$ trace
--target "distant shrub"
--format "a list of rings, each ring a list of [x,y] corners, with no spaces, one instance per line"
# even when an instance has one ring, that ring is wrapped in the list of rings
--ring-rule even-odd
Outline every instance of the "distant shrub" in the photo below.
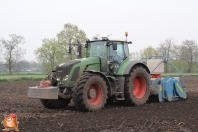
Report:
[[[9,80],[5,79],[0,79],[0,82],[7,82]]]

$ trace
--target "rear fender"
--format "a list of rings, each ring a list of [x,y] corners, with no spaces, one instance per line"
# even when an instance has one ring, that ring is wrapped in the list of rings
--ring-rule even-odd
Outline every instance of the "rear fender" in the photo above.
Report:
[[[129,74],[132,68],[138,65],[144,67],[149,74],[150,74],[150,70],[149,69],[145,64],[140,61],[133,61],[130,63],[129,64],[126,68],[124,72],[124,74]]]
[[[142,66],[146,69],[149,74],[150,74],[150,71],[146,65],[141,61],[128,59],[123,62],[122,63],[119,68],[116,74],[117,75],[125,76],[129,75],[130,72],[133,67],[138,65]]]

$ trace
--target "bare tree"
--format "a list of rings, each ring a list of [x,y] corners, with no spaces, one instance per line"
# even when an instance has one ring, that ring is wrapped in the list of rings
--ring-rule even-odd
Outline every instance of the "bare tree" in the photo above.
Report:
[[[2,55],[3,57],[2,51],[2,47],[0,42],[0,72],[3,71],[3,66]]]
[[[172,57],[173,54],[170,53],[174,50],[173,47],[175,44],[175,39],[174,39],[170,37],[171,38],[168,38],[160,44],[158,49],[159,53],[168,57],[168,58]],[[165,73],[169,72],[168,71],[168,67],[166,62],[165,67]]]
[[[187,62],[188,66],[187,72],[190,72],[188,73],[192,72],[193,65],[198,62],[198,45],[195,41],[191,40],[186,40],[184,41],[183,41],[181,46],[180,49],[180,54],[181,60],[185,60],[183,61]]]
[[[2,59],[3,53],[2,55],[3,51],[2,53],[3,49],[2,51],[2,46],[0,42],[0,64],[2,64]]]
[[[3,52],[5,57],[5,61],[8,69],[9,69],[9,74],[13,73],[12,72],[12,69],[17,62],[21,60],[21,59],[25,53],[25,50],[20,47],[20,44],[23,44],[25,41],[23,37],[22,36],[18,36],[14,34],[12,34],[8,36],[12,39],[10,40],[6,40],[2,38],[0,41],[2,44]]]

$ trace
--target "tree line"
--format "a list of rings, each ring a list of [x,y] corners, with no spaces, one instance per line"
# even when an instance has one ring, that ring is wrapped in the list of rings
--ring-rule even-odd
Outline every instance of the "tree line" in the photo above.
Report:
[[[38,47],[34,52],[37,62],[30,62],[23,60],[23,55],[24,57],[26,50],[20,47],[25,43],[24,37],[14,34],[9,35],[10,40],[5,40],[3,37],[0,41],[0,72],[3,69],[7,71],[11,74],[16,71],[23,71],[29,69],[33,69],[37,71],[49,72],[55,68],[58,64],[68,61],[66,60],[76,59],[78,53],[75,44],[79,41],[84,45],[86,41],[86,34],[83,30],[78,28],[76,25],[69,23],[66,24],[64,24],[63,29],[53,38],[46,38],[42,39],[42,43],[41,47]],[[153,56],[164,55],[171,59],[178,68],[183,72],[188,72],[186,73],[194,72],[198,72],[198,45],[195,40],[191,40],[185,39],[181,44],[177,44],[175,39],[170,37],[164,40],[163,42],[159,43],[158,47],[156,48],[149,46],[143,49],[138,52],[134,52],[130,53],[130,57],[134,59],[138,59],[147,58]],[[175,72],[174,68],[170,64],[165,64],[165,72]],[[85,48],[82,48],[82,56],[85,57]],[[69,53],[69,44],[71,44],[72,49],[72,53]]]
[[[37,62],[37,66],[32,66],[35,65],[30,62],[23,60],[23,56],[24,56],[26,52],[25,49],[22,49],[22,45],[25,43],[25,39],[22,36],[14,34],[9,35],[10,39],[8,40],[3,39],[5,38],[1,38],[0,43],[0,72],[9,72],[9,74],[12,74],[12,72],[18,72],[23,71],[29,69],[30,66],[32,69],[37,71],[48,72],[52,70],[59,64],[68,61],[66,60],[76,59],[78,54],[77,49],[78,48],[74,45],[77,43],[77,40],[83,44],[85,44],[86,38],[86,33],[75,25],[70,23],[66,23],[68,24],[65,24],[62,30],[53,38],[46,38],[42,39],[42,46],[36,49],[34,52]],[[85,57],[85,50],[86,49],[82,48],[82,56]],[[72,49],[72,53],[69,53],[69,44],[71,44]],[[27,66],[27,63],[29,63],[29,66]]]
[[[174,61],[175,66],[179,68],[182,72],[189,73],[194,72],[198,72],[198,43],[194,40],[187,40],[189,39],[183,40],[181,44],[176,43],[176,41],[175,39],[170,37],[166,39],[158,45],[159,46],[155,48],[151,46],[149,46],[144,49],[140,50],[140,52],[135,52],[131,53],[131,57],[135,59],[145,58],[149,58],[151,56],[160,56],[158,55],[167,56],[173,63]],[[176,71],[172,65],[169,64],[171,63],[165,63],[165,69],[164,69],[166,73],[169,72],[176,72]]]

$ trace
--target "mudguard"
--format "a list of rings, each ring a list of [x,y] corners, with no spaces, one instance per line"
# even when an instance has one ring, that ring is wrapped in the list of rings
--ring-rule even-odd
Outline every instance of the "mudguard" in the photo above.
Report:
[[[145,67],[145,68],[148,72],[150,75],[150,72],[148,68],[142,61],[134,60],[133,60],[129,58],[125,59],[127,60],[124,60],[117,71],[116,75],[121,75],[121,76],[125,75],[129,75],[130,71],[131,70],[133,66],[137,65],[141,65],[141,66]]]

